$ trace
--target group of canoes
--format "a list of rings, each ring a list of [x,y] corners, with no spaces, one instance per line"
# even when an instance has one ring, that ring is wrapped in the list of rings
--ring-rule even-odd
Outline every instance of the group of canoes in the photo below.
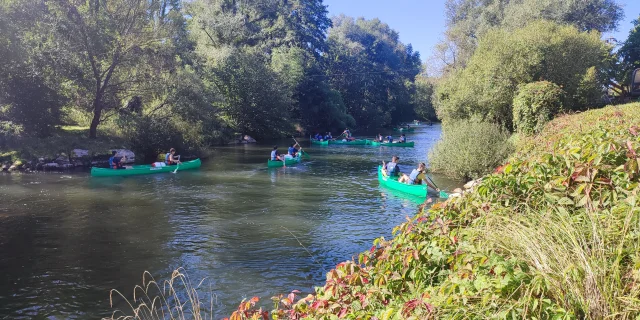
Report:
[[[347,128],[342,134],[335,139],[332,137],[330,132],[328,132],[324,135],[317,133],[311,137],[311,143],[319,145],[339,144],[348,145],[364,145],[381,146],[404,147],[413,147],[415,142],[408,142],[405,134],[403,133],[398,140],[394,140],[393,136],[389,135],[384,138],[382,134],[378,134],[373,140],[363,139],[358,140],[353,137]]]

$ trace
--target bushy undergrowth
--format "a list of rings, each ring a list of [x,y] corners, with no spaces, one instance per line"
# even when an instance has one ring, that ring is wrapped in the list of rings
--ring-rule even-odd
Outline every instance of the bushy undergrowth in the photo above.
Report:
[[[549,121],[553,119],[562,109],[566,93],[557,85],[547,81],[541,81],[526,84],[520,87],[513,101],[513,119],[514,127],[519,133],[530,134],[539,133]]]
[[[273,298],[274,308],[270,313],[254,307],[257,297],[245,302],[231,315],[230,320],[260,319],[545,319],[634,319],[640,315],[640,210],[637,197],[640,187],[640,104],[612,107],[559,118],[549,123],[538,137],[520,138],[518,150],[506,163],[463,196],[433,205],[394,229],[394,239],[377,238],[370,250],[360,254],[358,259],[341,263],[328,273],[325,285],[316,289],[315,294],[302,297],[296,292]]]
[[[443,124],[443,134],[442,138],[429,154],[429,162],[433,171],[442,173],[458,179],[469,179],[479,177],[492,171],[506,159],[513,149],[508,140],[510,135],[498,125],[490,123],[467,120],[462,120]]]

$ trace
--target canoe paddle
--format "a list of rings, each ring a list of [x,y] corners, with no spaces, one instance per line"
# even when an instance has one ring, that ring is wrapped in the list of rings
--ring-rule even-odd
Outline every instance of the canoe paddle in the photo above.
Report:
[[[439,197],[442,198],[448,198],[449,194],[444,191],[440,190],[439,193]],[[430,182],[437,188],[435,189],[440,189],[437,186],[429,176],[425,174],[425,175]]]
[[[295,138],[295,137],[292,136],[292,138],[297,145],[300,146],[300,152],[309,159],[310,157],[302,148],[302,147]]]

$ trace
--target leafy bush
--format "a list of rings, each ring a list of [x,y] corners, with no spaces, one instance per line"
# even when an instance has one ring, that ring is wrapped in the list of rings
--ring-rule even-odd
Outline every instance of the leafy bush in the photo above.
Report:
[[[537,133],[541,131],[546,123],[553,119],[556,114],[562,110],[565,97],[565,92],[556,84],[546,81],[540,81],[527,84],[520,87],[513,101],[513,117],[514,127],[519,133],[530,134]]]
[[[492,171],[506,159],[513,149],[508,140],[510,135],[498,125],[490,123],[467,120],[462,120],[455,122],[443,124],[443,134],[442,138],[429,154],[429,160],[432,170],[443,173],[454,178],[463,179],[476,178]]]
[[[199,154],[205,145],[201,135],[198,134],[200,130],[199,126],[192,124],[179,125],[179,120],[175,118],[142,116],[131,119],[128,119],[124,133],[125,138],[128,146],[146,162],[155,161],[159,153],[166,153],[172,147],[177,149],[180,154]]]
[[[540,21],[532,23],[523,28],[514,30],[496,29],[489,32],[480,39],[477,49],[466,67],[451,73],[436,88],[435,101],[438,115],[443,121],[476,117],[505,125],[508,129],[512,129],[512,103],[518,86],[543,79],[560,85],[567,93],[567,100],[564,106],[570,110],[578,110],[583,108],[580,101],[576,101],[578,89],[588,68],[599,65],[606,51],[598,33],[583,33],[575,27]]]

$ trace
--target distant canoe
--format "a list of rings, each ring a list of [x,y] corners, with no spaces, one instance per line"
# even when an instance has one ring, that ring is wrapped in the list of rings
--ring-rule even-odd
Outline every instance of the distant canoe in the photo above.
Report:
[[[356,140],[350,141],[336,140],[333,140],[329,141],[329,144],[342,145],[364,145],[368,144],[367,140]]]
[[[411,142],[407,142],[401,143],[402,142],[394,143],[378,143],[382,146],[393,147],[414,147],[414,143],[412,140]]]
[[[321,145],[325,146],[329,145],[329,140],[320,141],[315,139],[312,139],[311,142],[311,144],[317,145]]]
[[[415,128],[411,127],[413,128],[396,128],[392,129],[395,131],[404,132],[414,132],[415,130]]]

